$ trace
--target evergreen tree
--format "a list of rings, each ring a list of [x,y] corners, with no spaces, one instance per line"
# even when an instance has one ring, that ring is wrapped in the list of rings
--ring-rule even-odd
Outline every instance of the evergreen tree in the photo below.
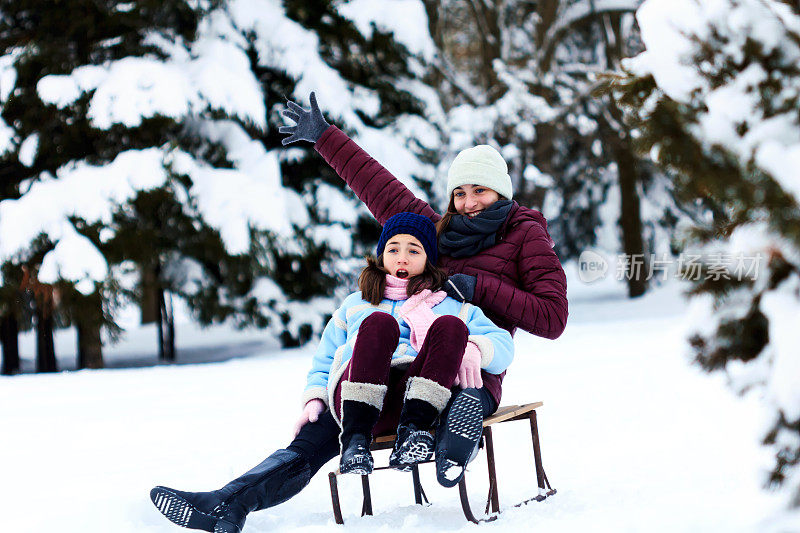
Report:
[[[626,64],[628,75],[612,83],[635,131],[639,150],[649,155],[672,176],[676,197],[693,222],[685,227],[678,242],[685,257],[697,257],[697,272],[685,271],[692,284],[698,330],[688,339],[696,362],[708,371],[725,370],[740,393],[758,387],[775,414],[763,442],[775,450],[775,464],[768,481],[772,485],[784,484],[792,493],[792,506],[800,507],[800,405],[796,392],[800,386],[798,321],[800,317],[800,134],[800,8],[797,3],[774,0],[728,0],[713,7],[691,2],[669,4],[648,1],[637,14],[648,50]]]
[[[308,106],[309,91],[314,90],[330,122],[338,125],[421,196],[429,196],[435,169],[433,164],[441,141],[436,130],[428,121],[430,91],[419,77],[424,71],[424,45],[397,33],[405,26],[404,19],[385,15],[397,7],[394,2],[345,3],[328,1],[284,2],[282,8],[268,2],[260,3],[256,16],[241,17],[237,1],[229,2],[233,25],[245,35],[252,49],[253,67],[265,89],[268,125],[264,135],[256,138],[268,149],[280,154],[282,185],[297,196],[298,204],[292,204],[294,234],[291,239],[259,235],[259,264],[268,265],[270,279],[287,299],[274,302],[277,307],[284,306],[288,329],[281,337],[289,343],[288,331],[297,332],[297,316],[310,316],[298,303],[307,302],[309,307],[330,313],[332,300],[325,300],[335,286],[350,291],[361,265],[360,257],[375,243],[381,228],[330,167],[307,144],[283,148],[277,128],[285,123],[280,113],[289,98]],[[307,325],[298,340],[306,340],[310,331],[320,331],[321,322]],[[294,45],[288,47],[281,41],[288,40]]]
[[[423,106],[407,87],[414,83],[414,54],[356,12],[357,23],[344,18],[332,1],[311,5],[232,1],[226,2],[91,2],[77,5],[62,17],[63,7],[42,2],[2,3],[2,122],[0,129],[5,176],[0,207],[0,260],[11,275],[27,263],[60,293],[57,323],[78,328],[80,364],[99,366],[99,327],[105,327],[112,338],[118,331],[113,318],[117,306],[131,300],[141,301],[143,321],[157,320],[164,354],[170,354],[169,294],[183,297],[201,323],[230,320],[239,325],[269,327],[287,346],[303,342],[323,327],[325,315],[333,310],[332,290],[353,273],[353,257],[365,249],[350,238],[354,230],[368,243],[378,230],[330,169],[308,150],[283,148],[277,130],[287,96],[301,101],[314,88],[327,95],[332,117],[379,157],[381,149],[402,164],[393,168],[416,189],[433,176],[420,143],[404,146],[426,124],[418,118]],[[4,283],[3,317],[13,317],[14,287]],[[288,50],[280,38],[304,45]],[[41,221],[34,213],[44,208],[49,214]],[[32,242],[42,243],[34,255]]]
[[[224,274],[213,278],[221,291],[232,292],[227,264],[240,264],[250,248],[229,250],[222,235],[204,222],[209,213],[195,207],[204,200],[192,190],[220,175],[213,170],[231,168],[220,147],[192,126],[205,117],[234,116],[240,123],[263,123],[263,106],[255,79],[250,81],[246,54],[240,50],[227,58],[218,57],[226,44],[209,30],[205,17],[217,10],[221,2],[143,1],[120,4],[116,2],[78,2],[69,6],[36,1],[2,2],[0,34],[5,84],[2,103],[4,141],[3,161],[2,258],[12,270],[26,264],[39,278],[56,284],[61,308],[37,310],[38,321],[47,324],[56,310],[55,322],[77,327],[79,366],[102,367],[100,327],[114,329],[112,305],[122,295],[143,294],[141,282],[122,292],[118,271],[124,276],[128,260],[148,266],[200,256]],[[153,188],[166,193],[157,197],[161,203],[126,220],[124,214],[136,209]],[[211,76],[223,66],[240,78],[231,81],[239,85],[218,87]],[[190,223],[175,227],[160,214],[176,207]],[[252,91],[229,106],[226,91],[247,89],[249,80]],[[156,239],[144,239],[131,227],[156,227]],[[195,174],[187,178],[169,168],[179,162]],[[5,303],[8,313],[16,313],[13,286]],[[178,290],[163,279],[155,280],[161,290]],[[204,239],[211,244],[204,248],[195,242]],[[42,244],[38,249],[29,247],[34,240]],[[51,345],[43,332],[44,349]],[[245,76],[236,69],[243,64]]]
[[[327,0],[285,2],[287,16],[312,32],[319,40],[319,56],[326,68],[332,69],[342,78],[332,85],[320,75],[323,84],[318,87],[318,96],[336,123],[350,134],[381,162],[398,173],[398,177],[424,196],[430,195],[441,138],[432,116],[438,103],[430,101],[431,91],[424,83],[426,57],[433,49],[428,39],[413,39],[400,34],[412,14],[404,10],[402,19],[397,17],[398,6],[389,1],[344,3]],[[356,243],[369,247],[377,240],[380,230],[363,206],[358,206],[359,218],[355,220],[345,213],[336,213],[337,209],[326,209],[328,218],[313,207],[323,191],[330,192],[329,186],[345,191],[342,181],[315,155],[311,160],[304,158],[297,165],[313,165],[308,173],[295,172],[300,168],[287,167],[284,175],[300,177],[290,186],[310,192],[312,217],[321,217],[313,223],[325,224],[339,221],[335,217],[343,217],[350,229],[356,230]],[[344,89],[351,86],[350,106],[344,107],[338,101],[343,97],[336,92]],[[407,4],[399,7],[407,10],[414,7]],[[323,180],[308,180],[320,174]]]
[[[562,259],[576,258],[585,247],[594,246],[646,258],[652,253],[668,251],[666,234],[677,215],[657,170],[635,153],[615,102],[594,92],[598,74],[617,69],[621,59],[639,51],[638,33],[632,14],[639,1],[604,3],[550,0],[541,2],[425,2],[440,53],[435,64],[440,91],[447,95],[449,149],[454,153],[470,144],[490,142],[498,145],[508,161],[518,202],[544,210]],[[646,278],[628,273],[629,294],[636,297],[646,290]]]

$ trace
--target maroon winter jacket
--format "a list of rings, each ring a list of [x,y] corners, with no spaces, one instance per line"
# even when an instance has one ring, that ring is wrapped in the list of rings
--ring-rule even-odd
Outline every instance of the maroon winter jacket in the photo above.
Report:
[[[490,319],[513,335],[517,327],[541,337],[555,339],[565,330],[568,313],[565,273],[553,248],[553,242],[547,231],[547,222],[541,212],[521,206],[514,202],[506,221],[498,232],[497,244],[469,257],[455,258],[440,254],[438,263],[449,275],[460,273],[476,276],[477,282],[472,303],[479,306]],[[315,144],[315,148],[364,203],[382,226],[393,215],[402,212],[420,213],[435,222],[442,218],[427,203],[419,199],[388,171],[335,126],[330,126]],[[499,405],[502,377],[483,372],[484,383]]]

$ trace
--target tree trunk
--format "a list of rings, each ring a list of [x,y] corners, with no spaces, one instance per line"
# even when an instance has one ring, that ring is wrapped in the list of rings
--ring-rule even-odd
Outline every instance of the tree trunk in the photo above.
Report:
[[[101,334],[101,327],[94,324],[83,325],[79,323],[76,327],[78,340],[78,364],[79,368],[86,368],[97,369],[104,368]]]
[[[53,307],[52,300],[46,298],[44,302],[37,298],[35,311],[37,343],[36,344],[36,372],[57,372],[57,366],[54,347],[53,329],[54,329]]]
[[[433,0],[423,0],[423,4],[428,18],[428,28],[437,50],[444,50],[445,46],[444,41],[444,34],[440,22],[440,12],[446,8],[439,1]]]
[[[174,340],[175,334],[171,294],[169,307],[168,309],[163,289],[158,291],[159,313],[158,328],[159,356],[159,360],[173,362],[175,361],[175,345]]]
[[[537,12],[539,21],[537,24],[537,28],[535,38],[535,45],[537,50],[541,49],[545,42],[545,38],[548,30],[552,27],[555,21],[558,10],[559,0],[542,0],[537,3]]]
[[[86,299],[85,309],[81,309],[81,314],[76,320],[76,324],[78,348],[78,369],[89,368],[96,369],[104,367],[102,348],[101,329],[103,321],[102,302],[99,294],[95,293]]]
[[[140,265],[141,279],[141,299],[140,303],[141,315],[141,323],[144,324],[154,323],[158,321],[160,312],[158,296],[159,289],[157,268],[146,265]]]
[[[631,298],[640,296],[647,291],[649,262],[645,252],[642,234],[642,225],[639,200],[637,192],[637,182],[636,161],[627,143],[614,143],[614,153],[618,168],[621,205],[620,225],[622,234],[624,253],[629,260],[627,273],[628,293]]]
[[[637,186],[639,179],[637,169],[637,162],[628,132],[623,130],[618,130],[614,133],[615,128],[611,127],[613,138],[612,142],[614,158],[617,163],[621,205],[620,224],[625,255],[629,259],[627,276],[628,292],[630,298],[639,297],[646,292],[648,285],[650,263],[643,241],[643,228]],[[624,53],[624,36],[621,23],[621,13],[604,14],[601,21],[606,48],[607,65],[609,69],[617,68]],[[622,113],[616,104],[608,99],[608,112],[618,124],[623,124]]]
[[[440,14],[444,12],[445,8],[439,1],[429,0],[423,0],[423,4],[425,8],[428,20],[428,30],[440,55],[445,49],[444,33]],[[445,76],[438,68],[432,68],[428,73],[430,85],[436,88],[442,100],[444,108],[448,109],[449,107],[444,97],[444,92],[442,89],[442,85],[445,80]],[[440,56],[437,61],[441,61],[444,59]]]
[[[490,6],[481,0],[471,0],[467,2],[471,11],[480,42],[481,50],[481,70],[480,74],[483,91],[487,96],[487,101],[492,102],[503,93],[493,65],[494,59],[501,59],[501,39],[499,23],[499,5],[495,3]]]
[[[12,375],[20,372],[20,360],[18,340],[19,330],[19,325],[16,317],[12,311],[0,317],[0,348],[2,348],[2,366],[0,369],[0,374],[5,375]]]
[[[607,48],[606,56],[607,58],[607,68],[615,70],[619,70],[620,60],[625,57],[625,36],[622,27],[622,13],[610,13],[603,16],[604,36]],[[613,37],[613,41],[609,39]]]
[[[157,321],[158,353],[158,357],[159,361],[166,361],[165,342],[165,336],[163,315],[164,309],[163,298],[163,291],[158,291],[158,296],[157,300],[158,304],[158,315],[159,317]]]
[[[168,312],[167,317],[167,337],[168,343],[166,350],[167,355],[171,361],[176,361],[175,334],[174,311],[172,295],[169,292]]]

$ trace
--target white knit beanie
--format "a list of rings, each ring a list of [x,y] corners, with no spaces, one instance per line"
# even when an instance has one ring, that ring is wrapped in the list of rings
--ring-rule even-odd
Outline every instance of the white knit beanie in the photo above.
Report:
[[[490,188],[507,199],[512,199],[512,185],[506,162],[498,151],[489,145],[478,145],[461,151],[455,158],[448,171],[447,193],[448,199],[456,187],[469,184],[480,185]]]

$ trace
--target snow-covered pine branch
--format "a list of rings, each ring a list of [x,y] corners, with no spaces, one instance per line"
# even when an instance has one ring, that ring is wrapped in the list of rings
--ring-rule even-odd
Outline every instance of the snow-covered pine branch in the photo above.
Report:
[[[711,268],[714,258],[723,258],[722,279],[694,282],[695,306],[689,340],[692,357],[708,370],[725,369],[736,391],[758,390],[769,413],[764,441],[775,452],[775,463],[767,483],[784,486],[792,506],[800,508],[800,351],[800,183],[800,117],[796,111],[800,96],[800,6],[776,0],[724,0],[713,2],[647,0],[637,14],[646,51],[624,64],[632,75],[620,84],[620,95],[628,107],[629,119],[640,129],[642,148],[657,155],[657,161],[675,176],[676,189],[686,206],[703,216],[684,228],[683,252],[703,258],[704,268]],[[757,269],[748,276],[735,276],[737,261],[748,257]]]
[[[154,280],[187,299],[198,319],[204,322],[227,319],[269,327],[290,344],[321,330],[321,319],[333,309],[332,286],[353,275],[347,260],[363,250],[354,232],[367,212],[337,181],[308,165],[308,147],[282,148],[276,129],[284,122],[277,112],[288,97],[304,104],[309,92],[315,89],[326,113],[379,158],[418,194],[425,196],[419,184],[434,179],[433,167],[421,159],[440,144],[436,129],[419,116],[425,107],[442,114],[436,95],[420,82],[431,39],[414,24],[398,24],[397,9],[424,12],[416,2],[341,6],[323,2],[321,19],[303,20],[299,3],[250,0],[196,3],[170,0],[159,6],[160,19],[113,26],[133,29],[88,45],[89,55],[73,53],[84,49],[70,44],[84,21],[43,11],[41,41],[0,51],[0,151],[15,177],[0,194],[1,259],[10,267],[21,259],[37,260],[41,278],[88,292],[119,286],[130,296],[146,292]],[[92,15],[97,28],[117,18],[135,18],[151,12],[131,2],[123,10],[103,4]],[[12,45],[24,6],[3,13]],[[138,225],[150,232],[148,240],[124,244]],[[392,62],[386,73],[365,71],[363,63]],[[169,27],[169,23],[192,14],[195,26]],[[25,70],[29,59],[41,60],[47,65],[35,72]],[[150,274],[131,284],[137,269],[154,269],[160,274]],[[34,259],[30,246],[34,240],[46,246]],[[31,119],[39,109],[49,118],[44,123]],[[323,191],[329,207],[322,209],[319,191]],[[63,55],[56,66],[45,61]]]

